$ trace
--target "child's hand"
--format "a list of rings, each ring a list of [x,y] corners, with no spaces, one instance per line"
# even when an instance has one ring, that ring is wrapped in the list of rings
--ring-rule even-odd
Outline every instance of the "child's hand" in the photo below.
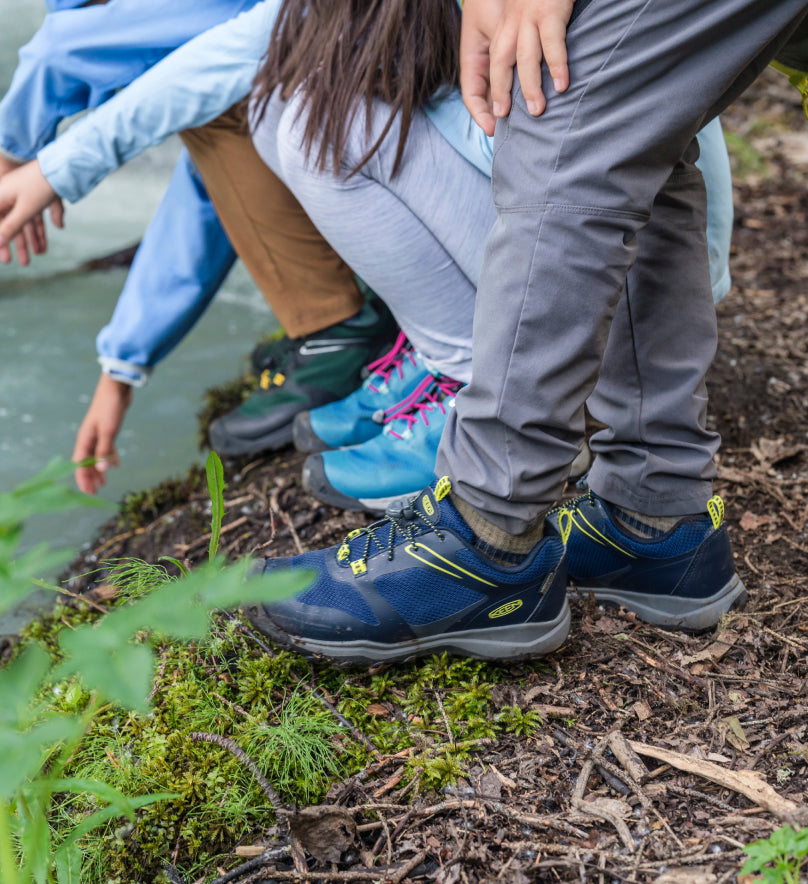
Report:
[[[115,440],[121,427],[126,412],[132,400],[132,387],[102,374],[87,412],[77,434],[72,460],[79,463],[89,458],[96,458],[95,465],[77,467],[75,477],[78,488],[84,493],[95,494],[106,482],[105,474],[109,466],[118,466],[118,456],[115,446]]]
[[[522,90],[530,113],[540,115],[547,104],[541,88],[541,59],[547,64],[557,93],[565,91],[569,84],[565,38],[574,0],[465,0],[461,44],[461,85],[465,103],[475,120],[489,135],[493,135],[495,118],[507,116],[510,111],[513,68],[517,66]]]
[[[62,227],[64,210],[61,201],[42,174],[37,160],[15,168],[15,164],[3,157],[3,164],[0,168],[0,254],[0,262],[7,264],[12,261],[11,242],[15,245],[20,264],[26,266],[30,260],[29,249],[35,254],[42,254],[47,247],[42,211],[49,206],[52,220],[57,227]]]

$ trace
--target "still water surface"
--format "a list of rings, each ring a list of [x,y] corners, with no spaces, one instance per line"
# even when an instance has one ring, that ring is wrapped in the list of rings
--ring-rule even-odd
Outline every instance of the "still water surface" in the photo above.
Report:
[[[7,491],[58,455],[70,457],[76,432],[98,377],[94,338],[110,316],[126,275],[122,270],[80,275],[70,272],[88,259],[104,255],[137,241],[160,200],[179,147],[168,143],[114,174],[81,203],[67,207],[66,230],[51,232],[49,254],[35,259],[29,269],[0,265],[0,491]],[[118,442],[121,466],[111,472],[101,496],[113,504],[127,491],[142,489],[183,471],[200,457],[195,418],[203,389],[235,375],[246,366],[245,357],[257,335],[277,325],[242,267],[237,266],[203,319],[176,350],[158,366],[147,388],[137,391]],[[4,93],[13,75],[17,50],[35,30],[45,13],[42,0],[0,0],[3,21],[0,31],[0,94]],[[89,540],[95,528],[115,511],[88,509],[32,521],[25,536],[26,545],[45,538],[57,546],[77,547]],[[0,635],[17,629],[20,617],[0,619]]]

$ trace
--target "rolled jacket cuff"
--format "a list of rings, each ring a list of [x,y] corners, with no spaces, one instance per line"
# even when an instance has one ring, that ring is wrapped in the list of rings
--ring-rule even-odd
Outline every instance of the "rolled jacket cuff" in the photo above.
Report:
[[[98,361],[104,374],[115,380],[137,388],[144,387],[147,383],[151,374],[151,369],[147,367],[138,365],[110,357],[100,356]]]
[[[0,155],[18,164],[22,165],[29,161],[30,158],[23,157],[4,147],[0,143]]]

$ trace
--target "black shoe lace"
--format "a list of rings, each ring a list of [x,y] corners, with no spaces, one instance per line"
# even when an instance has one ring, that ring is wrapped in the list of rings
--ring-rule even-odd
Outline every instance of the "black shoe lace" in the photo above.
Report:
[[[419,533],[423,533],[424,529],[434,531],[439,540],[444,540],[444,534],[439,530],[438,523],[434,521],[425,513],[414,506],[412,501],[403,502],[397,501],[388,507],[385,517],[369,526],[350,532],[344,539],[338,550],[338,559],[344,560],[351,555],[351,543],[361,537],[365,538],[364,550],[359,558],[353,560],[352,564],[361,563],[365,564],[371,554],[371,547],[374,543],[379,552],[387,552],[387,561],[393,561],[397,535],[412,543]],[[378,533],[389,524],[388,540],[386,544],[378,537]]]

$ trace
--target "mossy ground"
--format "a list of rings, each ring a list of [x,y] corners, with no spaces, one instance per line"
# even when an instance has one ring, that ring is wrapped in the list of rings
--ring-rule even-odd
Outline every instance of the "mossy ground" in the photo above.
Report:
[[[566,645],[544,661],[507,667],[433,656],[414,664],[346,673],[272,649],[240,619],[218,617],[210,641],[200,645],[162,644],[154,687],[154,711],[145,717],[104,708],[73,760],[71,773],[105,780],[131,795],[167,790],[182,796],[139,811],[136,826],[115,824],[85,839],[87,882],[209,881],[241,861],[232,854],[239,843],[278,844],[281,833],[271,802],[243,764],[219,745],[190,738],[197,731],[229,738],[251,757],[286,803],[338,805],[359,824],[351,848],[337,854],[339,864],[308,858],[323,882],[349,874],[441,882],[616,881],[657,882],[667,869],[673,881],[730,882],[743,862],[742,845],[771,833],[781,821],[731,789],[650,761],[640,783],[628,777],[608,747],[609,735],[618,729],[638,745],[666,748],[731,769],[754,770],[782,796],[804,805],[808,787],[808,549],[806,543],[808,468],[808,366],[805,277],[808,258],[808,170],[771,147],[772,129],[803,127],[797,101],[775,79],[767,79],[727,116],[733,130],[751,150],[738,154],[734,272],[735,290],[719,308],[720,350],[710,377],[714,427],[724,436],[715,489],[725,497],[738,569],[751,594],[748,608],[727,618],[716,633],[695,637],[649,627],[628,614],[600,610],[586,600],[573,601],[573,630]],[[137,556],[153,564],[166,554],[193,566],[207,555],[209,506],[203,477],[197,472],[126,500],[119,514],[72,566],[67,586],[90,599],[61,606],[29,626],[24,637],[55,649],[57,632],[100,614],[93,605],[114,604],[108,571],[86,576],[104,559]],[[300,456],[288,450],[273,457],[227,463],[222,549],[227,556],[285,555],[334,543],[366,519],[321,505],[299,489]],[[91,811],[93,802],[72,800],[60,803],[52,821],[56,829]],[[88,699],[78,685],[55,687],[52,700],[58,708],[82,708]],[[249,388],[239,381],[207,414],[228,410]],[[282,872],[245,871],[240,882],[255,874],[291,877],[291,860],[281,860]]]

